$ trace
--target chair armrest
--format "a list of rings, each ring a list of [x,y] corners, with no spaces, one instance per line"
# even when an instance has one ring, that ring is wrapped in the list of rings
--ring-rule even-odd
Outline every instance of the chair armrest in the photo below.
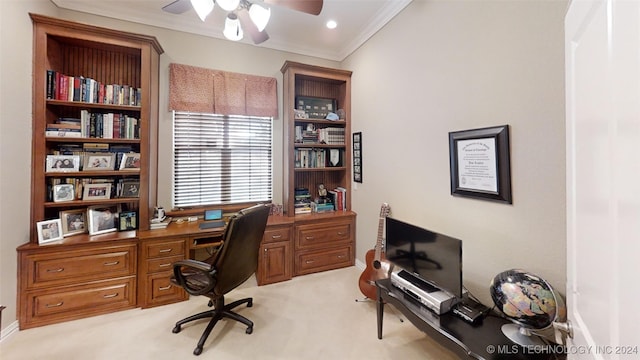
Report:
[[[181,260],[173,263],[173,272],[176,282],[187,291],[190,295],[203,295],[209,292],[214,288],[216,281],[215,274],[218,271],[209,264],[200,261],[192,260]]]

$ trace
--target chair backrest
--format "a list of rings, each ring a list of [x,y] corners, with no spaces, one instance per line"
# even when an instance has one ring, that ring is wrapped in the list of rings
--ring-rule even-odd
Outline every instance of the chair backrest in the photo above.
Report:
[[[224,234],[223,243],[212,265],[216,270],[217,281],[213,291],[218,296],[223,295],[243,283],[256,271],[258,264],[259,247],[264,234],[270,210],[269,205],[259,204],[240,211],[230,219]]]

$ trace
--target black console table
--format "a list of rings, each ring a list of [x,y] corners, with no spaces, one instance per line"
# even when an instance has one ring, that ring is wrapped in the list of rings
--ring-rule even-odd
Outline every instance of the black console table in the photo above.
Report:
[[[498,316],[487,316],[479,325],[471,325],[450,312],[439,316],[414,300],[392,285],[389,279],[376,280],[377,294],[377,316],[378,338],[382,340],[382,328],[385,302],[395,307],[419,329],[452,351],[461,358],[482,359],[565,359],[564,348],[560,345],[551,345],[547,347],[522,347],[515,344],[505,337],[501,330],[501,326],[511,322]]]

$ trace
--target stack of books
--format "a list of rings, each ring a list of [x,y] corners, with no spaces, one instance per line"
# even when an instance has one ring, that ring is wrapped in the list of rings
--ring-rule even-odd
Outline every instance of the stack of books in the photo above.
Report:
[[[312,212],[321,213],[334,211],[334,204],[329,202],[325,203],[318,203],[312,202]]]
[[[156,229],[163,229],[167,227],[172,220],[172,218],[170,217],[164,216],[163,218],[159,219],[155,218],[151,220],[150,227],[151,230]]]
[[[328,194],[334,205],[334,209],[337,211],[346,211],[347,197],[346,189],[343,187],[337,187],[332,190],[328,190]]]
[[[295,203],[294,201],[295,214],[303,214],[312,212],[312,205],[310,191],[306,188],[296,188],[295,191]]]

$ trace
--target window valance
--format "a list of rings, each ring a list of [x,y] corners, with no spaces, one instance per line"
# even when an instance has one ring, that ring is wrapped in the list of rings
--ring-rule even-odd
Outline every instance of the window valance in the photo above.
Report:
[[[259,116],[276,118],[278,114],[277,95],[277,82],[275,78],[229,72],[173,63],[169,65],[170,73],[169,106],[170,110],[231,115]]]

